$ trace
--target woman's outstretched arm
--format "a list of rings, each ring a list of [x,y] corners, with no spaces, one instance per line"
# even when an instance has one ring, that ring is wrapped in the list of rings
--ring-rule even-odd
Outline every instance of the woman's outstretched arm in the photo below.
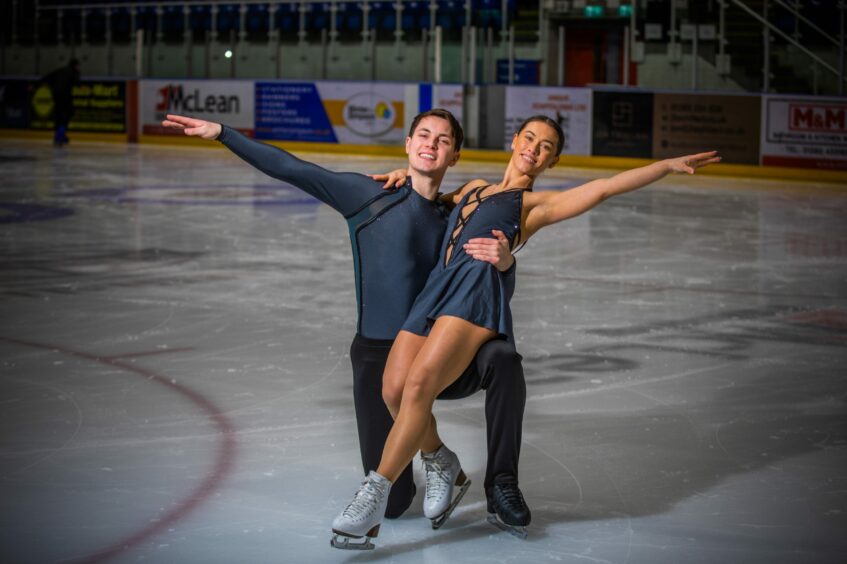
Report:
[[[527,215],[526,223],[530,234],[545,226],[576,216],[589,210],[608,198],[644,187],[672,173],[683,174],[694,174],[695,170],[721,160],[716,151],[702,153],[658,161],[645,166],[623,172],[609,178],[595,180],[564,192],[542,192],[534,195],[537,201]]]

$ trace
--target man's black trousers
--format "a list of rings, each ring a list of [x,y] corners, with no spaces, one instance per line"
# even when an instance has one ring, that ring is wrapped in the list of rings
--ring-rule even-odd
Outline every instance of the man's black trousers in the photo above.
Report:
[[[517,482],[523,416],[526,398],[526,387],[520,356],[511,342],[497,339],[484,344],[463,374],[439,395],[437,399],[458,399],[467,397],[482,389],[486,390],[485,411],[487,427],[488,460],[484,485],[487,489],[496,483]],[[370,339],[357,335],[350,347],[354,378],[354,397],[360,449],[365,473],[377,469],[393,420],[382,398],[382,377],[386,361],[393,341]],[[392,486],[386,515],[389,519],[398,517],[407,509],[416,493],[411,463]]]

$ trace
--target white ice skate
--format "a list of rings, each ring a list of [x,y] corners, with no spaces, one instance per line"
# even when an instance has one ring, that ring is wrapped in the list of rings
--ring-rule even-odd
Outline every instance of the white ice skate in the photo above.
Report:
[[[461,468],[457,455],[443,445],[433,453],[421,453],[423,463],[426,476],[426,489],[424,503],[424,515],[431,520],[433,529],[438,529],[445,523],[465,494],[471,483]],[[455,486],[459,486],[459,491],[453,496]]]
[[[331,541],[331,546],[341,549],[366,550],[373,549],[372,539],[377,537],[379,530],[387,505],[391,482],[376,472],[371,471],[362,484],[350,503],[333,522],[332,527],[333,535]],[[364,542],[349,542],[353,539],[358,539],[365,538]]]

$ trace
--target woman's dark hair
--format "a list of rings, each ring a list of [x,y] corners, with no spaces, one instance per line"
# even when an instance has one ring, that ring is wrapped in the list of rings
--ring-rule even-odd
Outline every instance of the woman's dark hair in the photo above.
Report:
[[[558,137],[556,156],[560,155],[564,145],[565,137],[563,130],[557,121],[545,115],[535,115],[526,119],[521,125],[517,131],[518,134],[523,131],[527,125],[533,122],[541,122],[548,125],[554,129]]]
[[[437,108],[420,113],[414,118],[410,128],[408,136],[412,137],[419,123],[423,118],[432,116],[446,120],[450,124],[456,152],[460,150],[462,146],[464,138],[463,128],[456,118],[448,110]]]

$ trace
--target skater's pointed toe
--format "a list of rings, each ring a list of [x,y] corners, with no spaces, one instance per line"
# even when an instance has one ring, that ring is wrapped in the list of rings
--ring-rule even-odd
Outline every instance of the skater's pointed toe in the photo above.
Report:
[[[335,517],[332,523],[332,528],[333,532],[337,533],[341,533],[345,528],[349,527],[349,519],[342,513]]]

